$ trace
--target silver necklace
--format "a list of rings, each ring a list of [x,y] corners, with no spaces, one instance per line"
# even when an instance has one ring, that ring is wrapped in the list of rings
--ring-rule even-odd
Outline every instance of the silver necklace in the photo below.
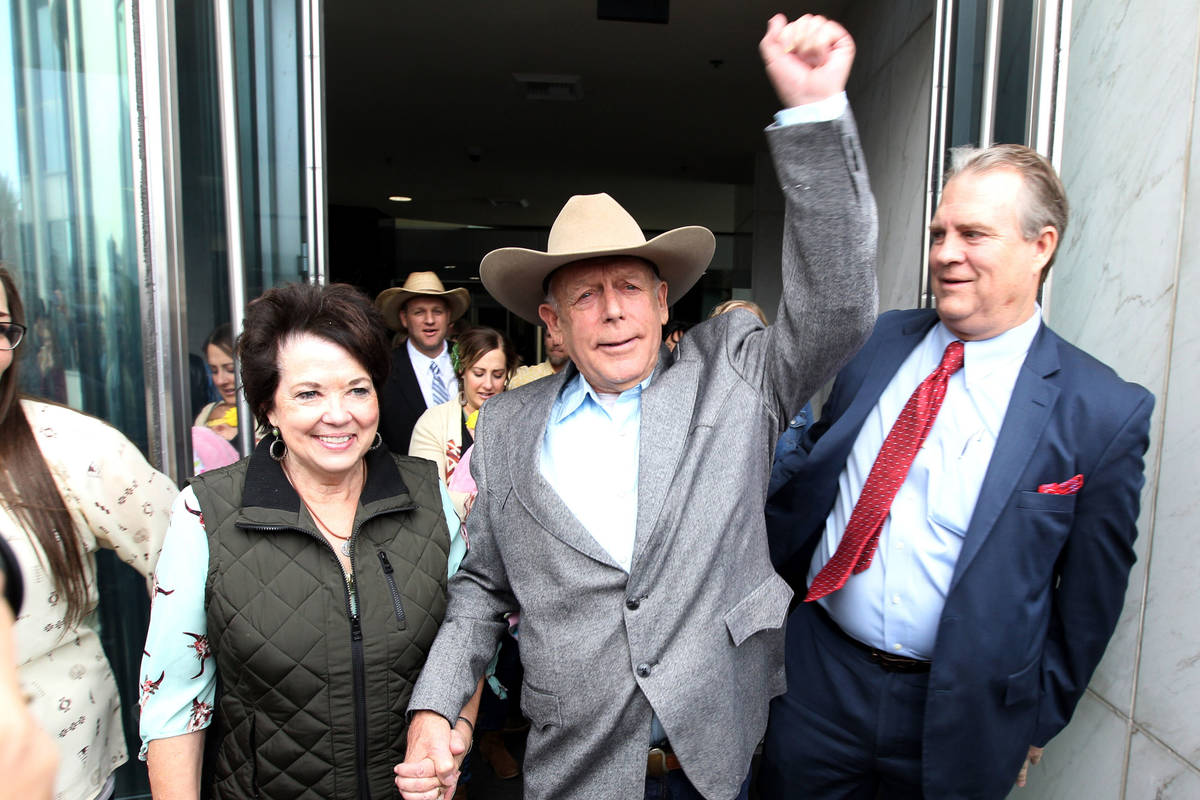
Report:
[[[285,464],[283,469],[285,476],[310,515],[322,530],[329,535],[342,542],[340,549],[343,555],[350,557],[351,553],[351,536],[343,536],[333,531],[331,527],[322,520],[307,502],[295,485]],[[359,491],[359,495],[365,485],[367,466],[365,460],[362,465],[362,481]]]

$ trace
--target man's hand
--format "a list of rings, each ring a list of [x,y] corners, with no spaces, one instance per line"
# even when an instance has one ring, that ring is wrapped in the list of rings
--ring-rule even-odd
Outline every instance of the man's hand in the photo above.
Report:
[[[777,14],[769,22],[766,34],[760,43],[760,51],[769,78],[784,108],[820,101],[844,91],[855,53],[855,45],[849,33],[839,24],[817,15],[805,15],[789,24],[785,15]]]
[[[458,766],[468,747],[457,732],[452,737],[452,730],[446,718],[432,711],[416,711],[409,726],[405,762],[394,767],[397,788],[405,800],[451,800],[458,778]]]
[[[1038,764],[1042,757],[1043,749],[1035,746],[1030,746],[1025,761],[1018,774],[1016,784],[1017,788],[1022,788],[1026,785],[1027,775],[1030,766]]]

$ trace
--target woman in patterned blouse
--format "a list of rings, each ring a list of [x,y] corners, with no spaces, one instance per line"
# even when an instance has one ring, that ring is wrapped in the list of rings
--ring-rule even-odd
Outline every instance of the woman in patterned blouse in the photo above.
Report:
[[[19,294],[10,274],[0,267],[0,533],[10,545],[25,577],[25,605],[15,624],[19,676],[23,690],[29,697],[33,714],[59,745],[60,761],[55,797],[64,800],[90,800],[112,795],[114,770],[127,760],[117,688],[91,618],[98,602],[94,552],[105,546],[144,575],[150,576],[158,556],[177,488],[170,479],[151,468],[133,444],[104,422],[64,407],[18,397],[16,349],[23,337],[26,319]]]

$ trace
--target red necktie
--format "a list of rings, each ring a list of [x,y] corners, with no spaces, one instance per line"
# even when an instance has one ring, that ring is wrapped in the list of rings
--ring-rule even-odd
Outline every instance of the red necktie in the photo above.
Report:
[[[947,346],[940,364],[917,388],[907,402],[885,440],[867,478],[847,525],[837,551],[817,574],[805,598],[805,602],[816,600],[842,588],[852,573],[860,573],[869,567],[876,549],[880,530],[889,513],[892,501],[903,483],[920,448],[927,437],[943,401],[949,379],[963,364],[964,344],[956,339]]]

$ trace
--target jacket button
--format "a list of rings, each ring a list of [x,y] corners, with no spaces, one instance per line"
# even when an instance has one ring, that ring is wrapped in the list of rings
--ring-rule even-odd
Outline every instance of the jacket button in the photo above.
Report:
[[[637,598],[631,598],[626,600],[626,608],[631,611],[637,610],[640,606],[640,600]]]
[[[636,674],[642,678],[648,678],[651,674],[651,666],[647,663],[640,663],[636,669]]]

